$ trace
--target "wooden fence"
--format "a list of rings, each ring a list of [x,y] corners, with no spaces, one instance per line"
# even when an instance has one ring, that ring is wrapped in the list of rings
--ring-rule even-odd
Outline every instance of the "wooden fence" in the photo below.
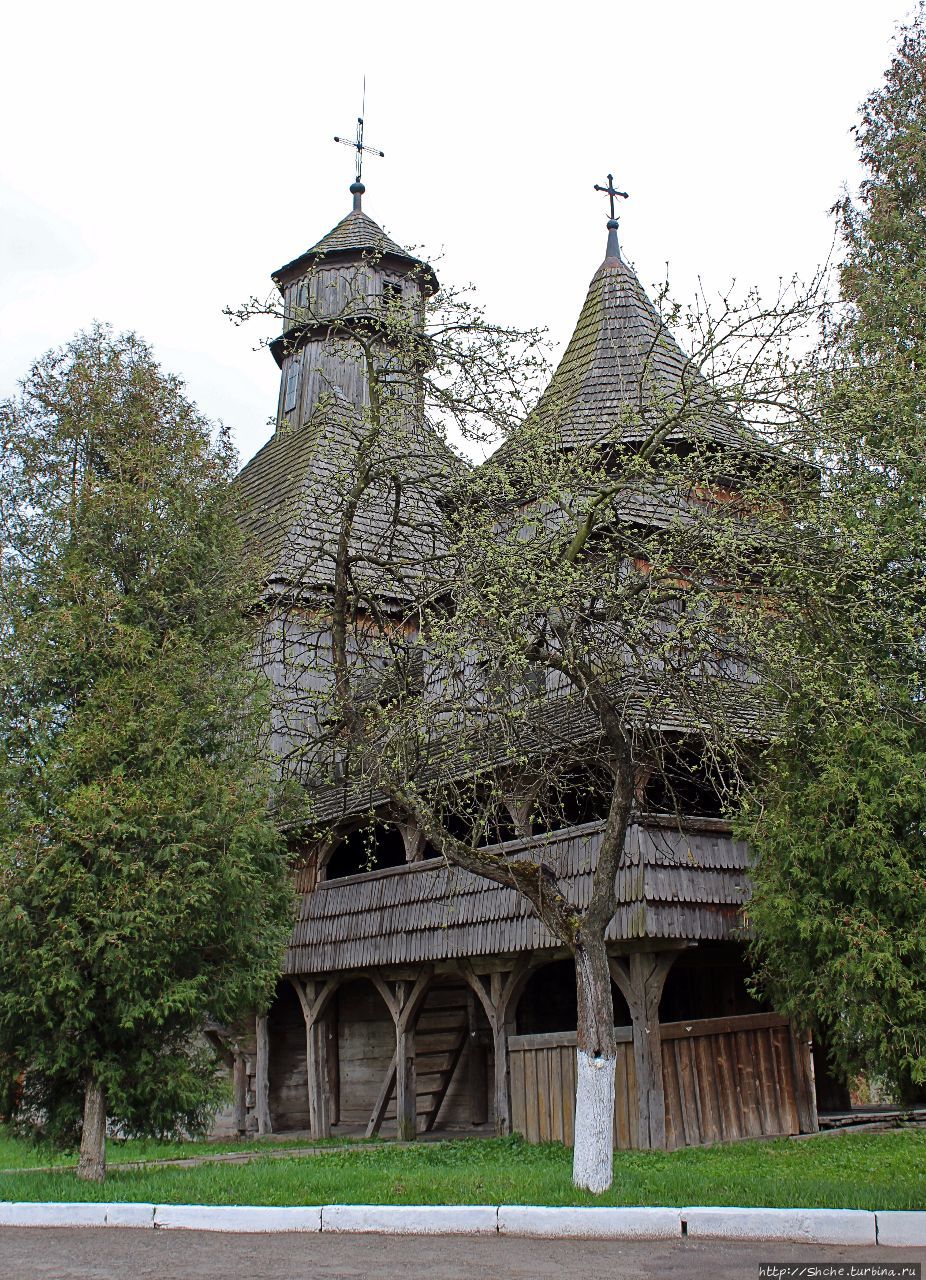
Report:
[[[774,1014],[753,1015],[662,1024],[661,1033],[667,1147],[672,1148],[745,1138],[813,1131],[817,1128],[809,1045],[796,1035],[787,1018]],[[532,1142],[556,1140],[572,1145],[574,1130],[576,1038],[575,1032],[519,1036],[509,1038],[513,1128]],[[632,1029],[616,1028],[617,1050],[614,1146],[621,1150],[639,1145]]]

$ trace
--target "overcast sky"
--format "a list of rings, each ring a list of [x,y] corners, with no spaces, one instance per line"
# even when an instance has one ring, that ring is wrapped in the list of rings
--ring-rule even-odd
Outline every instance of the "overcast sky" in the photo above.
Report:
[[[313,243],[349,210],[353,157],[332,135],[354,133],[364,72],[367,78],[367,140],[387,154],[365,162],[365,209],[400,243],[443,254],[442,277],[475,283],[491,317],[523,325],[546,324],[557,342],[567,339],[605,245],[606,200],[591,189],[610,172],[631,195],[621,212],[621,244],[647,287],[669,268],[677,296],[691,293],[699,275],[711,291],[737,280],[771,287],[779,276],[810,272],[827,254],[833,233],[828,210],[844,185],[859,182],[851,130],[862,98],[881,81],[909,0],[572,0],[567,5],[476,0],[466,3],[249,3],[163,0],[146,4],[34,1],[5,7],[1,18],[3,151],[0,167],[0,396],[11,393],[33,358],[97,318],[142,333],[166,367],[184,376],[201,409],[229,424],[244,459],[264,441],[276,402],[277,370],[269,353],[252,350],[260,334],[232,328],[221,308],[270,289],[269,273]]]

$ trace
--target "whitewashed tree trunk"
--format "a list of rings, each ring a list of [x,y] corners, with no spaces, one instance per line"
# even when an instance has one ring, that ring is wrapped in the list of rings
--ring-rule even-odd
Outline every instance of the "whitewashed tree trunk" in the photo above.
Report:
[[[102,1181],[105,1176],[105,1153],[106,1113],[105,1092],[102,1085],[94,1079],[90,1079],[86,1082],[83,1121],[77,1176],[83,1180]]]
[[[616,1056],[610,976],[603,937],[578,943],[575,953],[578,1015],[577,1030],[577,1083],[573,1180],[575,1186],[599,1194],[611,1187],[613,1173],[613,1138]]]
[[[577,1082],[573,1176],[574,1185],[597,1194],[609,1189],[612,1181],[616,1057],[594,1057],[578,1049],[577,1054]]]

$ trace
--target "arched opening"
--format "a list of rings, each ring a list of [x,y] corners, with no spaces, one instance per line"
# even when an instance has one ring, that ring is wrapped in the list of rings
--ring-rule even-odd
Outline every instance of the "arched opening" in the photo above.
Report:
[[[576,1031],[577,1025],[577,1004],[575,966],[571,959],[552,962],[537,969],[527,981],[517,1006],[516,1015],[517,1034],[539,1034]],[[618,988],[612,982],[611,988],[616,1026],[630,1026],[631,1020],[628,1007]]]
[[[517,830],[502,796],[492,787],[467,782],[446,787],[441,795],[435,798],[442,822],[449,834],[472,847],[485,847],[517,839]]]
[[[323,879],[328,880],[366,873],[377,870],[405,865],[406,861],[405,844],[401,833],[394,825],[378,822],[351,831],[333,850],[323,870]]]

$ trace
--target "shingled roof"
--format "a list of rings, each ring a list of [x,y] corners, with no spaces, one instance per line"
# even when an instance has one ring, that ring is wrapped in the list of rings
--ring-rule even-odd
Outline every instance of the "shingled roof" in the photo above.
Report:
[[[558,943],[515,889],[495,884],[436,859],[328,882],[302,897],[284,968],[286,973],[327,972],[379,964],[397,964],[558,947]],[[618,908],[605,933],[608,941],[651,938],[720,939],[741,936],[744,907],[749,898],[747,847],[717,824],[694,822],[692,831],[644,822],[630,824],[616,884]],[[571,900],[579,907],[587,906],[604,823],[597,823],[496,847],[500,852],[544,861],[554,867]]]
[[[667,412],[679,414],[679,422],[666,439],[672,442],[698,440],[730,448],[763,448],[760,439],[725,409],[715,391],[677,344],[630,266],[614,253],[609,253],[593,278],[571,340],[551,380],[525,425],[528,430],[542,429],[558,447],[581,448],[605,442],[630,443],[646,438],[653,426],[665,421]]]
[[[344,395],[330,394],[320,400],[309,420],[299,428],[280,429],[244,467],[236,480],[242,500],[242,521],[249,544],[263,561],[268,579],[304,590],[329,586],[334,581],[335,557],[345,492],[355,467],[360,438],[370,430],[361,412]],[[400,597],[402,576],[417,576],[442,550],[443,519],[437,505],[441,494],[464,464],[426,425],[412,422],[389,433],[390,456],[376,458],[378,476],[364,493],[354,521],[352,549],[357,579],[363,582],[365,562],[379,577],[385,595],[391,586]],[[380,565],[388,563],[397,581],[391,585],[382,581]]]
[[[292,270],[320,257],[345,254],[364,254],[396,258],[409,265],[421,267],[425,265],[396,242],[370,217],[359,208],[355,208],[324,236],[295,259],[281,267],[273,273],[273,278],[278,279]]]

